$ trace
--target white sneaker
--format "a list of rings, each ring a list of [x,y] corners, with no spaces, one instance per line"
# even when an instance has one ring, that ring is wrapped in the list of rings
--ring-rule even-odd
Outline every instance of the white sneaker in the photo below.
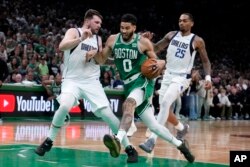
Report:
[[[209,115],[209,119],[211,120],[215,120],[215,118],[213,116]]]
[[[133,134],[137,131],[137,127],[136,126],[132,126],[132,124],[127,133],[128,138],[129,137],[133,136]]]

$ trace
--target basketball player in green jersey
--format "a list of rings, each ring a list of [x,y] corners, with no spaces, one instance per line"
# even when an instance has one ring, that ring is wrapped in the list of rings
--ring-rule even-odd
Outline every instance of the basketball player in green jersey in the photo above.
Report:
[[[108,56],[113,56],[115,64],[117,68],[121,78],[124,82],[124,89],[126,98],[122,107],[123,113],[118,133],[113,136],[106,134],[103,139],[106,146],[110,151],[111,156],[118,157],[120,154],[121,147],[120,142],[122,141],[128,130],[134,117],[134,113],[135,111],[150,130],[166,141],[172,144],[180,150],[189,162],[194,162],[194,157],[187,147],[186,142],[174,137],[166,127],[158,123],[154,116],[154,113],[150,101],[150,97],[153,93],[154,85],[153,80],[150,80],[141,75],[140,69],[143,62],[148,58],[157,58],[153,48],[153,46],[149,39],[143,37],[135,33],[137,18],[132,14],[126,14],[122,16],[120,26],[120,33],[110,36],[107,41],[102,51],[98,52],[95,50],[89,51],[87,57],[91,58],[92,56],[99,63],[104,63]],[[163,69],[166,61],[162,60],[157,63],[157,70]]]

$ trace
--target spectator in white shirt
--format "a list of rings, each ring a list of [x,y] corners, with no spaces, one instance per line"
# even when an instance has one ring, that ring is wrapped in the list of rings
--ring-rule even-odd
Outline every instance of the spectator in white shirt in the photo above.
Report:
[[[221,118],[224,119],[228,119],[230,120],[232,116],[231,102],[229,100],[227,94],[226,96],[226,91],[223,87],[220,91],[220,93],[218,95],[219,100],[222,106]]]

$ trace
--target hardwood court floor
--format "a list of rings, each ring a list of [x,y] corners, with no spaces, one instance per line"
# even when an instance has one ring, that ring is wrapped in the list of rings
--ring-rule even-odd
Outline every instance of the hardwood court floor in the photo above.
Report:
[[[173,146],[159,138],[153,153],[148,154],[139,149],[138,145],[145,140],[145,133],[146,129],[145,125],[140,122],[136,122],[138,130],[130,139],[132,143],[138,151],[140,156],[138,164],[126,164],[126,155],[123,150],[119,158],[112,158],[103,144],[102,137],[107,133],[111,133],[109,127],[103,122],[99,120],[78,120],[73,118],[69,125],[65,126],[58,135],[53,147],[44,157],[40,157],[34,154],[34,148],[43,141],[48,131],[50,125],[50,121],[43,120],[25,119],[15,121],[6,119],[0,126],[0,167],[77,167],[125,167],[130,166],[143,167],[152,166],[156,167],[160,166],[181,167],[222,167],[229,166],[229,156],[230,150],[250,150],[250,134],[249,130],[250,125],[250,121],[193,121],[189,122],[190,130],[186,138],[188,139],[190,147],[196,158],[195,163],[191,164],[186,161],[181,153]],[[171,125],[167,125],[171,132],[177,134]]]

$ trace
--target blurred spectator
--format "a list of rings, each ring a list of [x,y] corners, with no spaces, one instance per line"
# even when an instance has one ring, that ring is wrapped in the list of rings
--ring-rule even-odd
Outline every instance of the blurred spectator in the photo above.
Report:
[[[39,77],[42,77],[44,75],[49,75],[49,69],[47,63],[45,59],[45,57],[41,57],[40,60],[40,64],[38,66],[38,71]]]
[[[5,60],[3,61],[7,62],[8,58],[6,49],[5,44],[1,44],[0,42],[0,59]]]
[[[237,89],[235,87],[231,87],[231,92],[228,97],[229,101],[231,102],[232,108],[232,113],[233,119],[242,119],[243,117],[242,113],[241,112],[243,105],[242,106],[241,101],[239,93],[237,93]]]
[[[10,74],[14,73],[18,73],[18,69],[19,65],[18,66],[17,60],[18,59],[14,58],[11,60],[12,61],[7,64],[8,65],[8,69]]]
[[[115,76],[115,79],[113,84],[113,88],[116,89],[123,89],[124,83],[121,79],[119,73],[117,72]]]
[[[28,42],[27,45],[24,46],[24,55],[26,55],[29,61],[30,60],[31,60],[34,54],[33,46],[32,43]]]
[[[189,96],[185,99],[188,101],[185,101],[189,104],[188,106],[189,118],[190,120],[194,120],[201,119],[200,117],[200,113],[198,113],[199,108],[198,101],[199,101],[198,99],[197,90],[199,83],[200,78],[200,74],[199,74],[198,70],[194,70],[190,73],[192,73],[192,80],[190,86],[188,90],[187,96]]]
[[[57,66],[57,62],[56,58],[52,58],[52,60],[50,64],[48,66],[49,70],[49,74],[55,76],[60,73],[60,69],[58,65]]]
[[[10,54],[10,61],[13,61],[11,60],[16,59],[16,63],[18,67],[21,63],[21,60],[22,56],[20,55],[22,55],[21,51],[21,47],[18,45],[17,45],[14,50],[14,53],[12,54]]]
[[[155,113],[153,114],[157,115],[159,112],[159,108],[160,110],[159,105],[159,92],[161,84],[163,77],[164,69],[163,71],[155,80],[154,91],[152,101],[152,103],[154,107],[154,111]]]
[[[220,94],[219,92],[218,96],[221,106],[222,109],[221,114],[221,119],[229,119],[229,121],[232,117],[232,113],[231,102],[229,100],[227,94],[226,96],[226,91],[223,87],[220,91]]]
[[[219,90],[216,88],[214,88],[213,92],[213,96],[212,105],[210,107],[211,114],[215,119],[220,120],[221,120],[222,104],[221,104],[218,96]]]
[[[40,56],[38,57],[42,57],[46,56],[47,48],[46,50],[46,46],[45,42],[46,44],[46,40],[44,36],[41,36],[39,39],[39,43],[35,43],[34,45],[35,49],[34,48],[35,52],[36,53]]]
[[[198,104],[197,117],[204,120],[214,120],[214,117],[211,116],[209,112],[210,112],[210,106],[211,100],[209,94],[211,90],[206,90],[205,87],[205,80],[203,79],[202,78],[199,72],[200,71],[195,71],[198,73],[196,74],[199,80],[197,83],[196,87],[197,91],[198,99]],[[202,110],[203,112],[204,110],[204,116],[203,114]]]
[[[28,71],[28,73],[26,75],[24,80],[23,81],[24,84],[31,85],[39,84],[39,82],[36,78],[35,80],[34,72],[32,71]]]
[[[102,75],[101,76],[101,83],[104,88],[106,87],[111,88],[111,77],[109,72],[108,71],[104,71]]]
[[[6,50],[8,55],[12,55],[11,54],[15,49],[17,45],[17,44],[16,40],[11,37],[7,37],[6,42]]]
[[[18,82],[18,84],[22,83],[22,75],[20,74],[16,74],[15,79],[15,83],[17,84]]]
[[[3,82],[5,82],[5,81],[9,75],[9,73],[7,65],[5,61],[0,58],[0,68],[1,66],[0,71],[0,89],[2,86]],[[2,117],[0,112],[0,122],[2,122]]]
[[[250,119],[250,84],[248,80],[248,83],[243,87],[241,95],[242,96],[243,112],[242,112],[244,115],[244,119]]]
[[[61,83],[62,79],[60,74],[57,74],[55,78],[55,80],[44,80],[43,79],[42,84],[46,91],[49,97],[48,96],[48,100],[54,100],[54,107],[55,111],[58,109],[59,105],[58,101],[55,99],[60,95],[61,91]]]
[[[5,61],[0,58],[0,68],[1,66],[0,71],[0,89],[2,85],[8,77],[9,76],[9,72],[8,67]]]
[[[28,60],[26,59],[22,59],[22,63],[21,64],[18,68],[18,73],[19,73],[23,76],[25,76],[27,72],[28,64]]]
[[[33,58],[29,61],[28,68],[31,68],[32,70],[37,72],[38,70],[39,61],[38,63],[35,57],[31,57]]]

